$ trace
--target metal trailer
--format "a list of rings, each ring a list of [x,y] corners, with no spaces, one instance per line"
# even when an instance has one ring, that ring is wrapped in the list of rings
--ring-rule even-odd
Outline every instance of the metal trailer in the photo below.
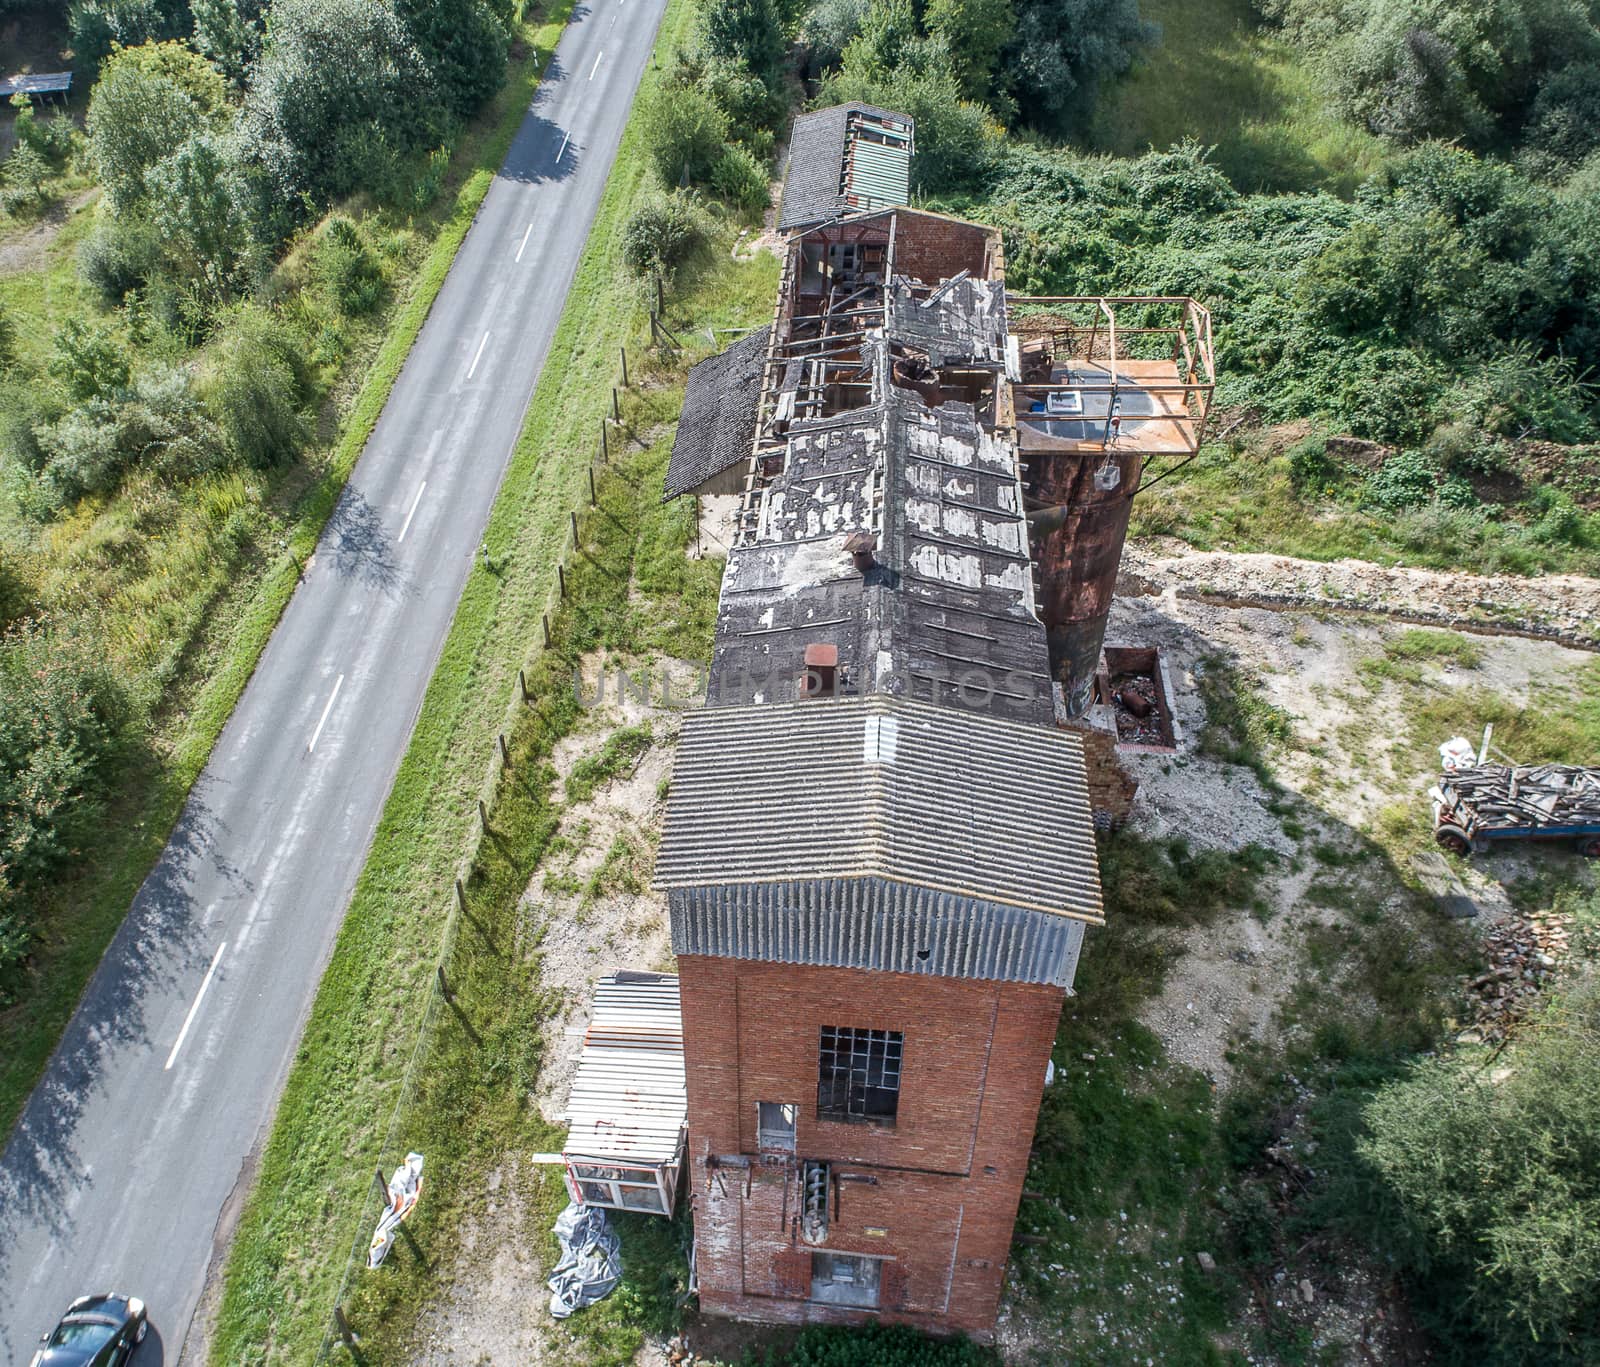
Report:
[[[1482,851],[1494,842],[1521,840],[1569,841],[1585,857],[1600,858],[1600,768],[1553,764],[1529,766],[1481,764],[1445,772],[1430,793],[1433,800],[1435,841],[1442,847],[1459,855]]]

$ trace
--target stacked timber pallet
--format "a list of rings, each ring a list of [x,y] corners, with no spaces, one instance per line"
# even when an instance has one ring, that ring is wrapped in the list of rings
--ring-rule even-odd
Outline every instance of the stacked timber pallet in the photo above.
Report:
[[[1454,770],[1439,779],[1440,791],[1457,800],[1471,814],[1479,830],[1538,827],[1600,825],[1600,769],[1554,764],[1530,766],[1481,766]]]

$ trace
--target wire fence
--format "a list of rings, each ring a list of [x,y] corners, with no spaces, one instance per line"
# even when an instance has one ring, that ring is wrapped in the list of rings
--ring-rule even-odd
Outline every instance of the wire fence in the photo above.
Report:
[[[384,1133],[380,1154],[393,1155],[401,1152],[400,1131],[423,1068],[441,1005],[454,1005],[448,974],[467,902],[464,878],[470,875],[472,860],[454,878],[454,893],[428,989],[428,998]],[[387,1181],[381,1161],[364,1187],[375,1187],[380,1206],[376,1212],[363,1205],[357,1218],[347,1260],[316,1361],[323,1364],[341,1346],[358,1355],[360,1337],[345,1311],[357,1275],[366,1268],[369,1231],[388,1200]],[[556,583],[548,594],[541,614],[542,649],[552,646],[551,620],[568,593],[567,570],[573,556],[581,551],[579,509],[569,509],[568,527],[556,560]],[[587,469],[588,505],[597,506],[596,468],[610,463],[610,428],[622,429],[619,386],[612,385],[610,415],[601,419],[597,450]],[[498,779],[511,766],[510,746],[505,730],[497,732]],[[516,702],[531,703],[525,668],[518,668]],[[487,802],[477,798],[480,837],[488,831],[490,812]],[[619,348],[621,389],[630,387],[626,348]],[[651,310],[652,337],[661,335],[656,309]],[[493,570],[486,542],[481,548],[487,569]],[[411,1243],[409,1231],[401,1224],[400,1233]],[[457,1007],[465,1029],[473,1031]]]

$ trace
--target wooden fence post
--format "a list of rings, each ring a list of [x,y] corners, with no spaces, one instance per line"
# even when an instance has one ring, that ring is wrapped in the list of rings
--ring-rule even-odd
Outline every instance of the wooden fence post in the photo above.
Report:
[[[558,563],[557,567],[559,596],[564,599],[567,593],[566,581],[563,567]]]
[[[623,387],[629,387],[629,380],[625,347],[619,347],[621,362],[621,374]]]
[[[504,767],[509,767],[510,763],[509,750],[507,742],[503,732],[498,734],[498,742]]]
[[[551,645],[551,635],[548,613],[542,615],[543,637],[544,647],[548,649]]]

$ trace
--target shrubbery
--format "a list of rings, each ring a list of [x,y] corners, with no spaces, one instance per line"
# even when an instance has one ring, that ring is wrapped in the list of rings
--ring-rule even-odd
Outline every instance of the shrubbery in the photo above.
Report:
[[[666,281],[706,242],[708,231],[703,212],[691,195],[676,191],[652,196],[639,205],[625,226],[623,240],[624,262],[636,274]]]
[[[1591,977],[1578,985],[1502,1055],[1494,1071],[1473,1055],[1448,1055],[1420,1062],[1406,1076],[1379,1089],[1362,1111],[1362,1132],[1354,1147],[1354,1169],[1336,1170],[1335,1180],[1361,1197],[1345,1209],[1346,1223],[1394,1259],[1414,1285],[1413,1305],[1437,1337],[1448,1361],[1479,1364],[1584,1363],[1600,1356],[1600,1067],[1600,984]]]
[[[77,843],[93,834],[127,703],[102,653],[86,640],[44,622],[24,619],[0,633],[0,1006],[11,999],[6,980],[27,951],[34,927],[24,894],[43,883],[77,852]]]

